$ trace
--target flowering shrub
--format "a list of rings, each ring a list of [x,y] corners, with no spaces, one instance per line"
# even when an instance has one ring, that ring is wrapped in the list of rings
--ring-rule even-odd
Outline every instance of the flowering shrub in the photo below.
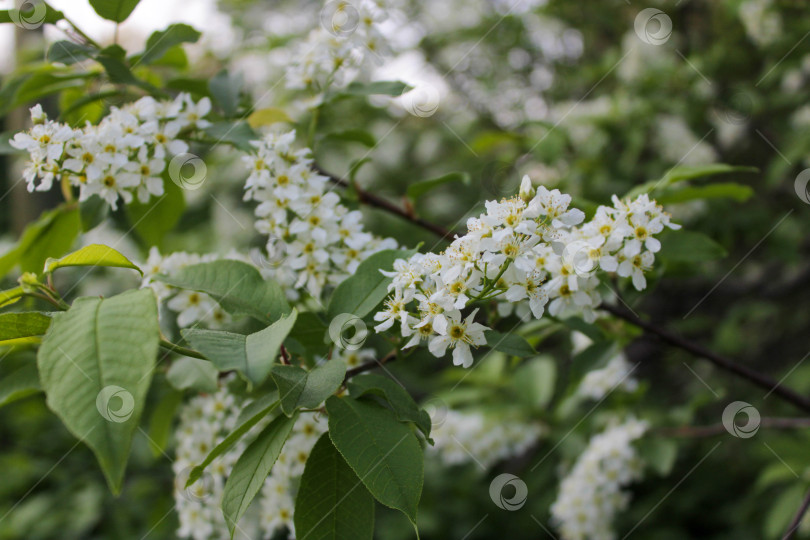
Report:
[[[779,209],[787,196],[809,205],[807,160],[807,136],[770,142],[775,133],[803,132],[810,116],[801,91],[810,79],[809,59],[790,56],[807,34],[800,17],[783,16],[777,3],[757,0],[707,5],[697,1],[665,9],[621,6],[609,22],[593,20],[564,2],[421,2],[353,0],[218,3],[230,32],[204,34],[185,23],[170,24],[146,37],[143,51],[118,38],[138,0],[90,1],[99,17],[116,24],[112,42],[92,37],[70,14],[39,0],[0,12],[0,20],[24,32],[48,25],[46,61],[20,69],[2,81],[0,115],[28,107],[31,120],[11,115],[0,148],[20,170],[26,198],[0,202],[8,216],[26,207],[20,199],[44,206],[16,238],[0,238],[0,415],[29,414],[67,451],[90,449],[99,467],[75,466],[77,481],[54,480],[71,504],[48,503],[53,521],[25,518],[42,511],[20,498],[0,520],[0,538],[125,536],[130,528],[140,537],[307,539],[554,537],[577,540],[638,536],[707,537],[726,529],[741,537],[787,538],[808,532],[802,453],[780,438],[752,458],[762,472],[732,471],[689,488],[695,502],[658,509],[709,458],[735,465],[742,452],[697,443],[707,437],[753,438],[761,427],[806,428],[805,418],[760,417],[765,400],[810,412],[810,372],[800,365],[757,364],[754,353],[776,347],[785,358],[799,349],[755,338],[776,310],[759,299],[796,297],[791,323],[780,329],[793,341],[807,329],[799,291],[808,273],[796,266],[803,229],[791,208],[770,223],[751,183]],[[746,48],[746,61],[727,66],[725,57],[696,37],[716,30],[686,31],[692,19],[724,28],[717,40]],[[768,252],[766,263],[741,267],[773,233],[788,252]],[[719,372],[749,382],[758,394],[744,394],[735,386],[720,386]],[[716,502],[745,492],[746,513]],[[97,468],[119,503],[109,501],[93,476]],[[766,511],[759,502],[778,490],[785,492]],[[3,451],[0,463],[15,471],[15,457]],[[720,507],[711,517],[693,510],[710,504]],[[777,154],[763,158],[760,141]],[[28,483],[14,478],[8,492]]]

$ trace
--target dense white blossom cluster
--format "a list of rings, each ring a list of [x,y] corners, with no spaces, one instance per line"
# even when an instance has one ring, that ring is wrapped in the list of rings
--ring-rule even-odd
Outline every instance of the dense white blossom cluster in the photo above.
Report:
[[[165,256],[161,255],[157,247],[151,247],[146,263],[140,265],[143,275],[142,287],[150,287],[154,290],[159,301],[171,311],[176,313],[178,327],[183,328],[201,323],[209,328],[219,328],[227,325],[231,320],[230,316],[215,300],[205,293],[183,289],[179,289],[155,279],[156,274],[174,275],[184,267],[200,263],[213,261],[222,258],[215,254],[199,254],[183,252],[175,252]],[[241,260],[238,255],[233,254],[225,258]]]
[[[23,173],[29,191],[49,191],[54,183],[66,179],[71,185],[79,188],[79,200],[83,201],[97,194],[116,210],[119,198],[127,204],[136,196],[140,202],[146,202],[153,196],[161,196],[164,192],[162,174],[173,155],[186,153],[188,144],[178,138],[185,129],[206,127],[210,124],[204,119],[212,107],[207,97],[195,103],[188,94],[182,94],[170,101],[159,101],[147,96],[120,108],[112,107],[110,113],[96,125],[87,124],[84,128],[75,128],[48,119],[39,104],[30,109],[34,126],[28,131],[17,133],[9,143],[15,148],[27,151],[30,156]]]
[[[361,211],[351,211],[341,203],[339,195],[332,191],[329,178],[314,171],[309,149],[294,150],[295,131],[279,135],[271,134],[253,143],[257,151],[243,158],[250,171],[245,186],[245,199],[260,202],[255,211],[257,217],[256,228],[262,234],[268,236],[266,251],[254,261],[264,272],[281,284],[292,300],[299,299],[299,291],[305,291],[319,301],[326,285],[335,285],[353,273],[362,260],[379,250],[397,248],[397,243],[392,239],[381,239],[364,230]]]
[[[782,34],[782,20],[780,15],[774,7],[774,0],[746,0],[739,5],[738,11],[739,17],[745,29],[746,33],[753,42],[760,46],[768,46],[777,40]]]
[[[669,115],[659,115],[657,119],[654,137],[654,141],[656,149],[664,160],[680,165],[701,165],[717,161],[718,155],[712,146],[704,140],[697,137],[683,118],[679,116]]]
[[[568,475],[562,480],[558,496],[551,508],[552,519],[565,540],[612,540],[615,536],[612,530],[612,522],[616,513],[624,509],[629,502],[629,495],[621,489],[640,477],[643,465],[632,442],[642,436],[648,427],[645,422],[630,418],[623,423],[612,426],[591,439],[586,449],[579,457]]]
[[[549,315],[563,318],[578,315],[591,322],[601,299],[596,291],[600,281],[595,274],[598,269],[631,278],[636,290],[646,288],[644,273],[652,268],[655,253],[660,250],[660,242],[653,237],[666,227],[677,228],[666,212],[645,194],[631,201],[622,201],[614,196],[612,207],[600,206],[592,220],[580,226],[585,216],[580,210],[568,208],[572,198],[556,190],[532,186],[528,177],[523,177],[519,196],[486,203],[487,212],[467,221],[468,233],[459,237],[442,253],[417,254],[407,260],[396,260],[393,272],[382,272],[393,278],[384,309],[375,315],[377,332],[388,330],[398,321],[402,337],[409,338],[404,349],[426,342],[432,354],[440,358],[451,347],[454,364],[469,367],[473,360],[470,348],[486,344],[485,326],[473,321],[478,310],[465,311],[478,301],[494,299],[500,301],[499,312],[504,317],[516,309],[517,316],[541,318],[548,304]]]
[[[221,503],[225,482],[237,460],[253,436],[266,426],[269,420],[263,420],[229,450],[218,457],[207,467],[201,478],[187,489],[184,487],[190,470],[204,460],[213,448],[235,429],[241,411],[249,402],[236,397],[225,388],[213,394],[197,396],[184,405],[180,414],[180,424],[176,433],[177,453],[173,468],[176,475],[175,500],[180,522],[178,537],[196,540],[217,540],[230,537],[221,509]],[[294,533],[292,520],[295,490],[306,461],[316,441],[326,429],[326,421],[308,413],[298,419],[256,501],[240,521],[236,533],[235,538],[268,538],[283,527]]]
[[[320,25],[311,31],[305,40],[299,44],[287,64],[285,81],[287,88],[323,91],[332,86],[342,87],[356,77],[360,71],[382,63],[382,58],[390,54],[392,48],[380,27],[389,17],[394,6],[392,0],[331,0],[326,2],[319,14]]]
[[[502,418],[491,418],[479,411],[460,411],[450,409],[435,412],[432,417],[434,423],[431,435],[435,444],[427,450],[436,455],[447,465],[456,465],[473,461],[484,468],[488,468],[497,462],[523,453],[543,435],[545,430],[541,424],[515,421],[504,422]]]
[[[634,368],[623,353],[619,353],[611,358],[604,367],[590,371],[583,378],[579,385],[577,392],[580,395],[593,400],[600,400],[614,390],[633,392],[638,386],[638,381],[630,376]]]

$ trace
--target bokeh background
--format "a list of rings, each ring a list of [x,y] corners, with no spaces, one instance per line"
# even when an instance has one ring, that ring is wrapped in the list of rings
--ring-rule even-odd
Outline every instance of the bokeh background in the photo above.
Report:
[[[358,184],[453,230],[481,211],[484,201],[514,193],[523,174],[569,193],[587,210],[644,182],[661,178],[674,167],[723,163],[751,168],[664,191],[659,199],[693,237],[666,245],[644,298],[623,286],[617,289],[628,306],[659,324],[786,383],[806,395],[810,390],[810,310],[810,239],[810,195],[800,173],[810,165],[810,10],[799,0],[560,1],[554,0],[405,1],[384,30],[393,47],[368,76],[381,80],[399,79],[416,87],[410,97],[342,101],[319,118],[323,133],[364,129],[377,140],[373,149],[343,140],[321,140],[316,160],[338,176],[355,172]],[[0,407],[0,539],[173,538],[177,529],[169,457],[152,449],[146,436],[137,436],[122,497],[112,498],[89,450],[74,439],[48,411],[39,393]],[[734,439],[727,434],[662,436],[657,459],[672,462],[633,487],[633,502],[615,525],[618,532],[644,538],[780,538],[810,485],[807,430],[762,430],[752,439]],[[204,37],[173,70],[205,78],[226,66],[243,76],[245,88],[260,105],[301,110],[296,94],[278,85],[291,40],[318,23],[320,1],[189,0],[144,0],[117,32],[117,41],[133,49],[141,48],[150,32],[180,20],[196,26]],[[498,471],[518,472],[530,488],[527,507],[544,524],[558,488],[560,464],[577,457],[589,435],[582,429],[552,431],[529,451],[483,474],[474,463],[447,468],[429,459],[419,521],[423,539],[545,538],[548,534],[527,514],[515,515],[492,506],[488,483]],[[628,333],[628,355],[642,384],[631,397],[610,397],[605,407],[625,408],[669,426],[719,424],[724,405],[737,399],[752,403],[764,416],[793,416],[797,412],[760,391],[655,340]],[[250,210],[240,205],[244,176],[224,149],[207,158],[212,197],[189,195],[182,218],[161,240],[161,249],[220,252],[257,246]],[[9,247],[27,223],[57,202],[58,193],[28,195],[19,179],[19,162],[6,143],[8,133],[24,127],[28,107],[37,101],[58,109],[57,96],[41,98],[34,87],[27,95],[0,93],[0,254]],[[49,40],[61,38],[58,29],[25,30],[3,25],[0,81],[4,84],[43,58]],[[497,359],[464,382],[463,401],[494,410],[522,395]],[[390,368],[419,396],[433,395],[459,378],[416,354],[411,365]],[[430,233],[375,210],[364,209],[370,228],[407,244],[442,247]],[[116,28],[98,18],[84,0],[52,1],[98,42],[111,43]],[[562,366],[572,358],[568,334],[540,327],[542,353]],[[144,261],[143,244],[135,234],[123,239],[114,215],[112,224],[92,232],[94,241],[120,241],[119,250]],[[377,538],[407,539],[413,534],[403,517],[378,507]],[[459,171],[465,181],[449,183],[424,196],[407,196],[410,183]],[[83,295],[124,287],[113,274],[83,284]],[[0,378],[34,354],[19,353],[0,362]],[[553,446],[560,458],[529,471]],[[170,432],[148,417],[143,429],[153,434]],[[549,413],[527,404],[524,413],[541,420]],[[409,114],[415,99],[424,114]],[[154,404],[166,388],[152,388]],[[653,15],[637,24],[642,9]]]

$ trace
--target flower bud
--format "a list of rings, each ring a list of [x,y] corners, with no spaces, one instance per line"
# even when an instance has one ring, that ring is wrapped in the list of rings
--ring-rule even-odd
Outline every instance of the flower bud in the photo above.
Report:
[[[519,191],[519,195],[522,200],[527,203],[533,198],[536,190],[533,186],[531,181],[528,175],[524,175],[521,182]]]

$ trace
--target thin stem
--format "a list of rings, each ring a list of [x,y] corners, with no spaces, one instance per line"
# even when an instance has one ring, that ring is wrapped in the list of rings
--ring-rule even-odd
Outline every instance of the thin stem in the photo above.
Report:
[[[617,317],[622,319],[658,337],[663,341],[707,360],[719,368],[734,374],[769,392],[792,404],[802,410],[810,412],[810,399],[801,395],[777,381],[748,367],[716,353],[699,345],[674,334],[669,331],[654,324],[643,320],[628,312],[615,306],[603,304],[601,308]]]
[[[203,360],[207,360],[207,358],[200,353],[196,351],[173,343],[167,340],[162,338],[160,341],[160,347],[175,353],[186,356]]]
[[[667,437],[702,438],[726,434],[728,432],[726,428],[723,424],[714,424],[712,425],[698,426],[664,427],[655,429],[653,433]],[[759,428],[783,430],[802,429],[810,429],[810,418],[781,418],[765,417],[760,419]]]
[[[504,265],[496,276],[476,297],[471,299],[471,303],[480,300],[487,299],[486,295],[496,287],[498,282],[503,275],[511,264],[511,259],[507,259],[506,263]]]
[[[362,364],[347,371],[344,379],[344,383],[355,376],[381,366],[396,359],[396,350],[393,350],[381,359],[379,360],[375,359]]]
[[[282,360],[282,364],[286,365],[290,365],[290,359],[287,351],[283,344],[280,347],[281,358]]]
[[[782,539],[783,540],[789,540],[793,537],[809,507],[810,507],[810,491],[808,491],[797,513],[793,519]]]
[[[328,177],[335,184],[344,187],[353,187],[357,193],[359,201],[364,204],[380,209],[404,219],[420,227],[433,233],[443,239],[451,239],[456,233],[441,226],[418,217],[376,195],[364,190],[356,185],[352,185],[348,180],[334,176],[316,165],[314,165],[315,170]]]

